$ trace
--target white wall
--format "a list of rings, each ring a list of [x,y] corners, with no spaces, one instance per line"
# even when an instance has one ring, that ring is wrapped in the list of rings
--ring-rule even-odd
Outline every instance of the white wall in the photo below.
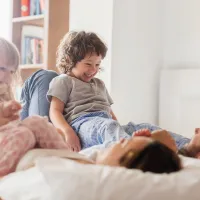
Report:
[[[111,69],[111,53],[112,31],[113,9],[113,0],[103,0],[99,1],[95,0],[71,0],[70,3],[70,30],[83,30],[95,32],[104,40],[108,47],[108,53],[102,64],[104,71],[99,74],[99,77],[103,79],[109,91],[110,91],[110,87],[111,81],[110,77]]]
[[[11,1],[8,1],[0,0],[0,25],[1,23],[0,30],[0,37],[3,37],[9,40],[11,40],[11,16],[12,18],[11,13],[12,15],[11,11],[10,6],[11,8]]]
[[[164,19],[163,23],[165,24],[164,29],[164,39],[163,37],[164,45],[164,67],[200,67],[200,0],[164,0]]]
[[[161,67],[162,47],[162,1],[160,0],[114,0],[114,7],[112,49],[111,88],[111,94],[115,102],[114,110],[120,121],[120,122],[125,123],[131,120],[135,122],[142,122],[157,123],[158,104],[158,85],[159,68]]]
[[[192,136],[194,132],[194,128],[199,126],[199,119],[198,115],[200,110],[199,103],[199,92],[200,85],[199,81],[200,57],[200,11],[199,13],[200,4],[200,0],[165,0],[163,7],[163,22],[164,26],[163,33],[163,67],[167,69],[179,69],[177,70],[164,70],[162,76],[163,78],[161,84],[162,88],[161,89],[160,106],[159,125],[164,128],[180,133],[188,137]],[[169,97],[166,102],[165,96]]]

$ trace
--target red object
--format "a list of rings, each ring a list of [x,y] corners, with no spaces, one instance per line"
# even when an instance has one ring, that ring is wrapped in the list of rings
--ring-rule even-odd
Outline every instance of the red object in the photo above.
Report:
[[[30,14],[30,0],[21,0],[21,16],[29,16]]]

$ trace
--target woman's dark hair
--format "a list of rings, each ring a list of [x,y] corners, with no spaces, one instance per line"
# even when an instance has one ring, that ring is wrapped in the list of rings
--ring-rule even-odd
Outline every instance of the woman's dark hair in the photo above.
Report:
[[[80,61],[85,58],[86,55],[89,54],[95,53],[99,56],[100,55],[102,56],[102,60],[106,55],[107,52],[107,48],[105,44],[95,33],[91,32],[79,31],[81,32],[71,31],[66,34],[61,41],[59,47],[58,45],[57,56],[56,65],[62,73],[66,73],[70,72],[73,67]]]
[[[156,141],[152,142],[141,151],[137,153],[136,151],[131,150],[124,155],[120,160],[120,165],[130,169],[134,169],[134,168],[142,170],[144,172],[165,173],[169,173],[178,171],[182,169],[180,158],[179,159],[178,155],[166,146],[160,143],[160,142]]]

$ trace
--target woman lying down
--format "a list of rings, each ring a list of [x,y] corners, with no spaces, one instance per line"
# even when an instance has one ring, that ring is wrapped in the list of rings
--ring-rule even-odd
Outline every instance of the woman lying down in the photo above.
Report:
[[[180,159],[177,154],[177,150],[175,142],[168,132],[163,130],[155,132],[151,134],[148,130],[142,130],[135,133],[135,136],[128,140],[123,138],[119,142],[112,145],[108,148],[99,152],[93,160],[88,159],[82,156],[78,153],[69,153],[68,159],[71,159],[75,161],[84,163],[114,166],[119,166],[131,169],[139,169],[145,172],[148,171],[158,173],[169,173],[181,170],[182,166],[181,165]],[[15,121],[8,123],[9,120],[16,119],[16,112],[20,109],[20,105],[14,101],[2,103],[0,105],[0,176],[4,176],[15,171],[19,162],[28,151],[35,148],[41,148],[41,155],[44,148],[45,149],[67,149],[67,147],[61,133],[44,117],[35,116],[27,118],[22,121]],[[55,150],[49,154],[55,155]],[[29,163],[29,167],[33,165]]]

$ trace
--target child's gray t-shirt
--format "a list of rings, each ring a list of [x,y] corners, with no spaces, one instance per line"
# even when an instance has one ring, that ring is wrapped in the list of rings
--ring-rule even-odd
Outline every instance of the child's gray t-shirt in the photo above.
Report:
[[[63,74],[56,77],[51,81],[47,95],[48,100],[51,101],[51,97],[55,97],[62,101],[65,105],[64,109],[64,113],[63,113],[65,118],[69,124],[75,119],[80,116],[91,112],[101,111],[105,111],[109,113],[110,113],[111,109],[110,105],[114,103],[113,102],[106,88],[104,82],[97,78],[93,78],[89,83],[85,82],[82,81],[74,77],[69,76],[65,74]]]

